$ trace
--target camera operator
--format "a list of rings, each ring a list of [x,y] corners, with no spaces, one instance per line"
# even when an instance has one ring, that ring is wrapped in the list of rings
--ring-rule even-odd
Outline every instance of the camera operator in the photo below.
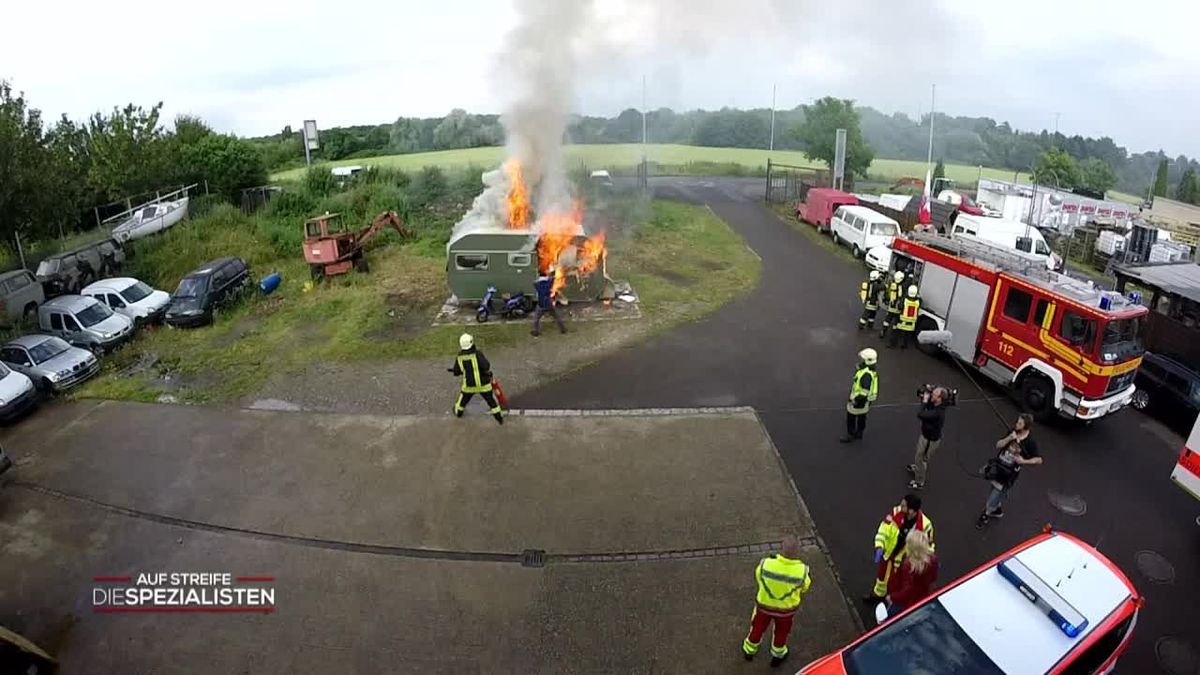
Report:
[[[927,479],[928,463],[941,443],[945,416],[947,389],[941,386],[931,387],[927,385],[922,391],[921,396],[922,405],[917,415],[920,421],[920,434],[917,441],[914,462],[906,468],[913,476],[908,485],[910,489],[924,489]]]
[[[1000,453],[986,464],[982,476],[990,482],[992,487],[983,512],[979,517],[976,524],[977,529],[982,529],[993,518],[1003,518],[1003,502],[1009,490],[1017,480],[1022,466],[1029,465],[1040,465],[1043,461],[1039,453],[1037,444],[1031,436],[1033,416],[1028,414],[1021,414],[1017,419],[1011,432],[995,444]]]

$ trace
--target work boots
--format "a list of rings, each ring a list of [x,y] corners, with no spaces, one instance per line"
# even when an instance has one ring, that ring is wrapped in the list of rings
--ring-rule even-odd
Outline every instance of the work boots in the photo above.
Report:
[[[500,425],[504,425],[504,417],[502,412],[498,412],[493,414],[493,416]]]

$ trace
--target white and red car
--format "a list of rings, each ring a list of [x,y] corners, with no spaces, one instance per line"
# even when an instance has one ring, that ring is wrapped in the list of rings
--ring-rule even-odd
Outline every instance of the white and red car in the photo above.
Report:
[[[947,586],[838,651],[815,661],[798,672],[804,675],[965,675],[1110,673],[1127,646],[1143,601],[1127,577],[1110,561],[1091,546],[1070,535],[1050,530],[1016,547]]]

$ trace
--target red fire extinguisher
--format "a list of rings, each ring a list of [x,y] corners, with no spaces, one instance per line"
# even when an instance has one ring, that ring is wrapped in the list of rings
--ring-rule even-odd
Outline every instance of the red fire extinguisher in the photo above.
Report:
[[[508,407],[508,400],[503,390],[499,379],[493,375],[492,382],[493,391],[498,404],[503,407]]]

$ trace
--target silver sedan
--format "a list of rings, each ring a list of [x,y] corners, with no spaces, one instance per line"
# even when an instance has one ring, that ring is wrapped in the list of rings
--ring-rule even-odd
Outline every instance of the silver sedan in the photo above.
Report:
[[[49,393],[62,392],[86,380],[99,370],[99,362],[96,356],[87,350],[74,347],[58,337],[43,335],[26,335],[11,341],[0,347],[0,360],[12,369],[24,374],[40,389]]]

